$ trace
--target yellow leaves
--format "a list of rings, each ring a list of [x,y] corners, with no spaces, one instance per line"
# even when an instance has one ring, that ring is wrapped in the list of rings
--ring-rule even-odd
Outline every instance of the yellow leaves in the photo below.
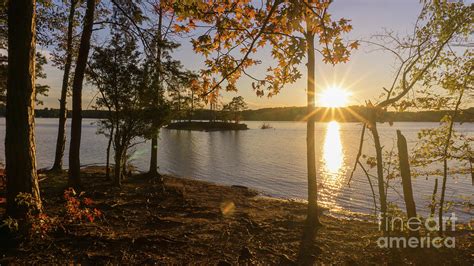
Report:
[[[262,39],[259,40],[257,44],[258,47],[264,47],[266,43],[266,40],[262,38]]]

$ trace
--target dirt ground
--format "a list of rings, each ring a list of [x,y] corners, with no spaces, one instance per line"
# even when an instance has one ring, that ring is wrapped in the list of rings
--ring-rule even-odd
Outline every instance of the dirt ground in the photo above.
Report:
[[[94,206],[103,212],[103,218],[96,222],[72,225],[50,235],[48,239],[23,244],[17,247],[3,243],[0,252],[0,265],[9,264],[77,263],[86,264],[211,264],[216,265],[243,264],[266,265],[270,264],[292,265],[296,260],[302,236],[306,207],[304,203],[260,197],[257,193],[246,188],[221,186],[205,182],[165,176],[165,190],[153,179],[142,176],[134,176],[125,181],[121,189],[112,187],[103,175],[103,169],[89,168],[84,172],[83,187],[86,195],[94,200]],[[322,214],[321,220],[323,227],[319,229],[308,255],[318,264],[433,264],[474,265],[474,236],[472,231],[456,231],[456,249],[382,249],[377,246],[377,239],[380,235],[376,224],[348,219],[337,219]],[[62,215],[64,202],[63,193],[66,183],[66,174],[49,175],[41,183],[41,190],[46,213],[51,216]]]

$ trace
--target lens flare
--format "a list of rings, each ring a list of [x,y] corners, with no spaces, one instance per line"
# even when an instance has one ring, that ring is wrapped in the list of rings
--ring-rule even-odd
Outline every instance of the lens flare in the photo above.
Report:
[[[338,87],[330,87],[320,93],[319,98],[319,102],[320,106],[327,107],[332,107],[332,108],[345,106],[348,104],[351,93],[345,90]]]

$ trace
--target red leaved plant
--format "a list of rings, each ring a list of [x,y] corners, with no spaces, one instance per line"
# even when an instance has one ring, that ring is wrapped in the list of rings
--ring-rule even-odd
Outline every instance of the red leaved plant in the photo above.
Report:
[[[93,200],[87,197],[84,197],[84,192],[77,194],[73,188],[68,188],[64,193],[64,198],[66,201],[65,205],[66,213],[66,218],[70,223],[75,222],[79,222],[88,221],[92,223],[98,218],[102,216],[102,214],[99,210],[95,208],[89,207],[94,204]]]

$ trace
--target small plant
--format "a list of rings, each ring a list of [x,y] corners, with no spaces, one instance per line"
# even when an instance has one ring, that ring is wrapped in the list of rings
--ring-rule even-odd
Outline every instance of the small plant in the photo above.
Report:
[[[80,223],[84,221],[93,222],[98,218],[102,216],[102,214],[99,210],[95,208],[91,209],[90,206],[94,204],[93,200],[87,197],[84,197],[85,193],[83,192],[77,194],[73,188],[70,188],[64,191],[64,198],[66,201],[65,205],[67,222],[72,223],[76,222]]]
[[[16,204],[25,210],[25,214],[21,218],[17,218],[8,217],[0,222],[0,229],[4,230],[10,233],[17,234],[28,239],[45,239],[48,235],[48,233],[65,224],[88,222],[92,223],[98,218],[102,216],[102,213],[96,208],[91,209],[90,206],[94,204],[93,200],[84,196],[85,192],[81,192],[78,196],[72,188],[70,188],[64,191],[64,197],[66,201],[65,206],[65,218],[51,217],[44,213],[34,197],[29,193],[19,193],[15,199]]]
[[[17,219],[9,217],[3,221],[3,226],[7,226],[10,232],[20,232],[20,234],[24,234],[27,238],[31,239],[38,238],[42,239],[46,238],[48,232],[49,232],[54,228],[56,223],[56,219],[50,217],[44,213],[42,211],[39,204],[37,203],[35,198],[29,193],[25,193],[21,192],[16,196],[15,200],[16,204],[20,207],[25,208],[26,212],[23,218]]]
[[[7,218],[3,220],[0,226],[0,228],[5,228],[10,232],[17,232],[19,229],[18,220],[10,217],[7,217]]]

